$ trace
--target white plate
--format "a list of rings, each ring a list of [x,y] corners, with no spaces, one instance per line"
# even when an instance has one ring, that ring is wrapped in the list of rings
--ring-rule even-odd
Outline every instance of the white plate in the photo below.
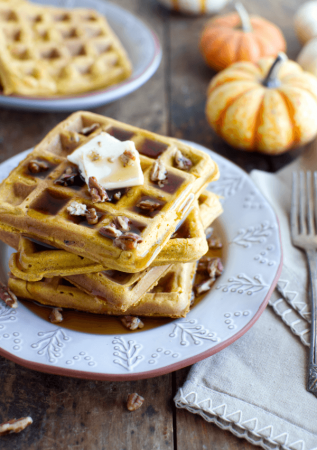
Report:
[[[114,4],[101,0],[60,0],[34,0],[35,3],[71,8],[75,7],[92,8],[105,15],[110,25],[119,38],[127,52],[131,60],[133,67],[133,72],[129,79],[105,89],[75,96],[54,98],[40,98],[21,96],[16,95],[8,96],[0,94],[0,107],[17,109],[49,112],[54,111],[62,112],[94,108],[114,101],[136,90],[152,77],[159,65],[162,57],[162,51],[158,38],[154,32],[138,18],[129,12]]]
[[[152,377],[179,369],[220,351],[246,332],[255,322],[263,311],[277,282],[282,264],[282,253],[277,219],[271,207],[247,174],[231,162],[203,147],[197,144],[189,143],[199,149],[207,152],[219,165],[221,175],[220,180],[212,184],[212,190],[223,197],[224,212],[220,220],[228,242],[226,253],[225,270],[210,292],[184,319],[179,319],[150,330],[133,332],[121,335],[103,335],[91,334],[70,330],[50,323],[34,314],[22,304],[15,310],[0,304],[0,354],[22,365],[41,371],[77,377],[101,380],[126,380]],[[0,165],[0,182],[25,157],[27,152],[23,152]],[[2,243],[0,266],[0,275],[4,280],[8,271],[8,259],[12,249]]]

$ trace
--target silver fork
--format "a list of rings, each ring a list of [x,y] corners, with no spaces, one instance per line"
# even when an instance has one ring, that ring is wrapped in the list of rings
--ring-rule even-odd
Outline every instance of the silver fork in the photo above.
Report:
[[[306,252],[308,263],[310,279],[311,295],[311,332],[309,362],[308,378],[307,383],[307,390],[317,396],[317,266],[316,261],[317,239],[317,172],[313,173],[313,181],[311,171],[305,172],[300,171],[298,180],[298,173],[293,173],[292,192],[291,219],[291,232],[293,245],[300,248]]]

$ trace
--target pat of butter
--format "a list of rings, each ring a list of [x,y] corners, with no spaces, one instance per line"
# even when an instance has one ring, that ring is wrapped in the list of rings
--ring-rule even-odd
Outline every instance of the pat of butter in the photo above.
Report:
[[[136,186],[144,184],[144,178],[140,163],[139,154],[135,147],[134,141],[121,141],[104,132],[100,133],[85,144],[76,149],[71,155],[67,156],[67,159],[78,167],[87,184],[90,177],[95,177],[99,185],[106,189],[115,189]],[[120,157],[126,151],[130,151],[135,159],[129,160],[129,164],[124,165]]]

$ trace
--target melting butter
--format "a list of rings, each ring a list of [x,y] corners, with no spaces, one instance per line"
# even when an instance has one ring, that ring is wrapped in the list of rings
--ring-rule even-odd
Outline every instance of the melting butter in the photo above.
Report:
[[[87,184],[90,177],[95,177],[98,183],[105,189],[115,189],[136,186],[144,184],[144,177],[141,167],[139,154],[135,147],[134,141],[120,141],[107,133],[102,132],[85,144],[76,149],[72,154],[66,157],[70,162],[77,165]],[[134,159],[129,160],[125,166],[121,156],[125,151],[130,152]]]

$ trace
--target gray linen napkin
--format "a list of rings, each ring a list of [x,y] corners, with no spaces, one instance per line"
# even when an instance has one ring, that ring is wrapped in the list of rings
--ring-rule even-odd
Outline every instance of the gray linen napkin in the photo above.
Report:
[[[308,147],[301,158],[275,175],[253,170],[251,177],[272,205],[277,213],[280,223],[284,257],[284,265],[280,279],[267,308],[256,324],[240,339],[219,353],[193,366],[183,387],[179,389],[174,399],[176,406],[201,415],[204,419],[232,432],[254,444],[270,450],[317,450],[317,398],[306,391],[307,361],[309,347],[310,309],[308,293],[308,276],[305,255],[291,245],[289,226],[289,216],[291,192],[291,174],[293,170],[317,168],[317,142]]]

